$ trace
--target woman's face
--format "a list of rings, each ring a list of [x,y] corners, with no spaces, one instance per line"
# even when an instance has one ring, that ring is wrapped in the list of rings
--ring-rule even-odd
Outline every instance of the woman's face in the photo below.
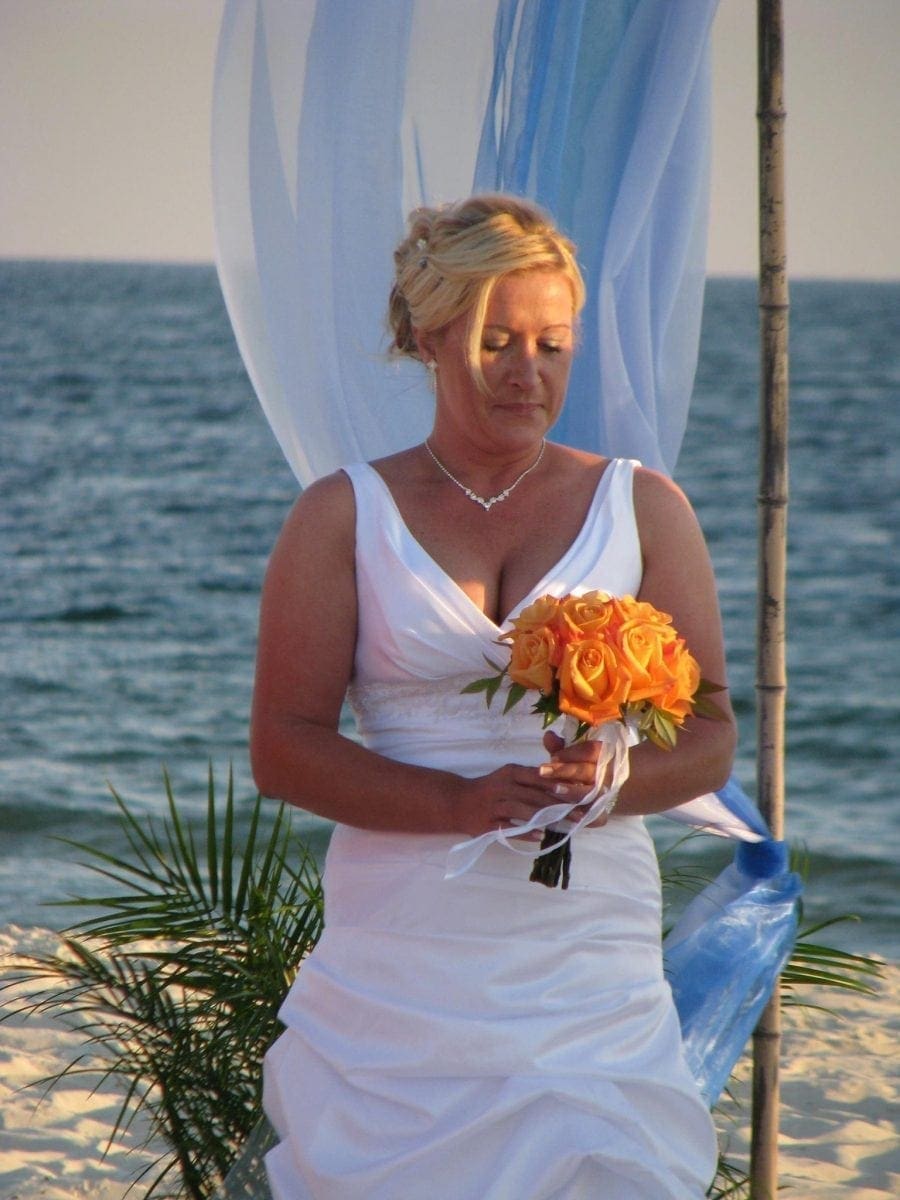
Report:
[[[507,275],[494,286],[487,308],[481,347],[481,366],[488,393],[481,392],[470,370],[466,355],[468,315],[459,318],[426,343],[436,363],[437,428],[447,424],[458,434],[463,434],[487,449],[523,450],[545,434],[560,414],[567,387],[575,341],[575,322],[571,285],[563,272],[532,270]]]

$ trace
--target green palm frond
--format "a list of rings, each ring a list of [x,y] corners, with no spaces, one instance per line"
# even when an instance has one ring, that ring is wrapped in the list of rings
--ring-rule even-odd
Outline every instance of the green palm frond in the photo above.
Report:
[[[801,987],[814,986],[871,995],[877,994],[877,983],[883,976],[884,963],[871,956],[853,953],[810,939],[824,930],[841,923],[857,921],[858,917],[849,915],[830,919],[801,929],[790,959],[781,976],[782,1002],[785,1007],[799,1007],[818,1008],[829,1011],[825,1006],[812,1004],[798,992]]]
[[[872,956],[844,951],[818,939],[818,935],[839,925],[857,922],[861,919],[852,913],[832,917],[810,925],[801,925],[793,951],[781,977],[781,994],[783,1007],[801,1007],[831,1011],[825,1006],[813,1003],[803,996],[801,989],[808,986],[872,995],[877,994],[876,984],[883,976],[883,962]],[[807,882],[812,871],[808,852],[803,844],[791,848],[791,867]]]
[[[49,1087],[65,1075],[82,1074],[119,1083],[123,1096],[110,1144],[143,1117],[148,1130],[143,1145],[163,1141],[169,1148],[142,1173],[154,1173],[148,1196],[172,1196],[171,1176],[178,1175],[178,1195],[204,1200],[225,1175],[237,1151],[260,1118],[260,1061],[278,1031],[277,1010],[300,962],[321,935],[322,885],[312,857],[291,832],[289,818],[281,807],[264,831],[260,796],[253,802],[247,834],[238,845],[233,782],[230,772],[223,813],[219,815],[210,768],[205,827],[197,832],[179,813],[168,777],[164,774],[167,814],[163,822],[139,822],[119,795],[113,792],[130,854],[116,857],[86,844],[70,842],[85,858],[82,864],[103,881],[102,891],[61,902],[67,908],[88,908],[94,913],[66,929],[59,953],[25,958],[2,987],[27,984],[26,995],[8,1011],[60,1015],[83,1037],[83,1052],[57,1075],[39,1082]]]
[[[720,1155],[714,1180],[707,1193],[707,1200],[749,1200],[750,1194],[750,1183],[748,1174],[735,1164]]]

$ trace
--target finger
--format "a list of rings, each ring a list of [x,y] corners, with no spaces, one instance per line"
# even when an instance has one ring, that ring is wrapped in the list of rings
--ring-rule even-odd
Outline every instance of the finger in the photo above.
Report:
[[[509,823],[527,823],[540,811],[554,805],[563,805],[567,807],[579,803],[590,790],[586,787],[570,784],[555,785],[552,791],[528,789],[522,789],[510,793],[495,806],[494,811],[498,819],[504,824]]]
[[[596,761],[600,755],[602,749],[601,744],[593,740],[583,740],[562,748],[555,752],[552,757],[552,762],[583,761]]]
[[[589,779],[582,781],[554,781],[550,792],[543,792],[543,798],[537,798],[540,793],[531,793],[532,798],[526,802],[530,804],[533,813],[545,807],[555,804],[562,804],[570,806],[580,805],[593,790],[594,786],[593,776]]]
[[[553,762],[545,773],[545,779],[560,784],[593,784],[596,774],[596,762]]]
[[[551,730],[547,730],[543,736],[543,743],[544,747],[550,754],[554,754],[565,747],[564,739]]]
[[[554,762],[542,765],[539,769],[541,775],[546,781],[585,783],[594,781],[596,772],[596,763],[593,759],[577,762]]]
[[[608,823],[609,817],[609,813],[604,813],[593,821],[589,822],[587,828],[598,828],[604,826]]]
[[[532,830],[526,833],[516,833],[522,827],[514,823],[500,825],[506,832],[516,834],[517,840],[530,843],[539,843],[543,840],[544,830],[540,829]]]
[[[555,799],[568,799],[571,782],[583,782],[576,771],[575,775],[565,769],[560,776],[555,767],[547,771],[548,763],[536,768],[514,768],[512,775],[512,787],[527,789],[533,794],[527,798],[540,807]]]

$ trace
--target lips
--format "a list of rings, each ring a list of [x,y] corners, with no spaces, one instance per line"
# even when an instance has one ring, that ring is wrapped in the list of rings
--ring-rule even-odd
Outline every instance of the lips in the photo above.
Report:
[[[527,415],[540,413],[544,411],[544,406],[538,403],[523,401],[508,401],[506,402],[501,402],[495,406],[502,411],[519,415]]]

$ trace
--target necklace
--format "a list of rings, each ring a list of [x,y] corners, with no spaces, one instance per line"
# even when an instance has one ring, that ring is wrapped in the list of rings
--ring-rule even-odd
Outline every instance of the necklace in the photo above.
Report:
[[[468,498],[483,507],[485,511],[489,511],[493,505],[505,500],[532,471],[536,469],[542,459],[547,441],[542,439],[540,449],[534,462],[528,467],[506,488],[496,495],[486,498],[479,495],[456,478],[437,457],[426,438],[424,445],[430,456],[439,469],[459,488],[463,491]]]

